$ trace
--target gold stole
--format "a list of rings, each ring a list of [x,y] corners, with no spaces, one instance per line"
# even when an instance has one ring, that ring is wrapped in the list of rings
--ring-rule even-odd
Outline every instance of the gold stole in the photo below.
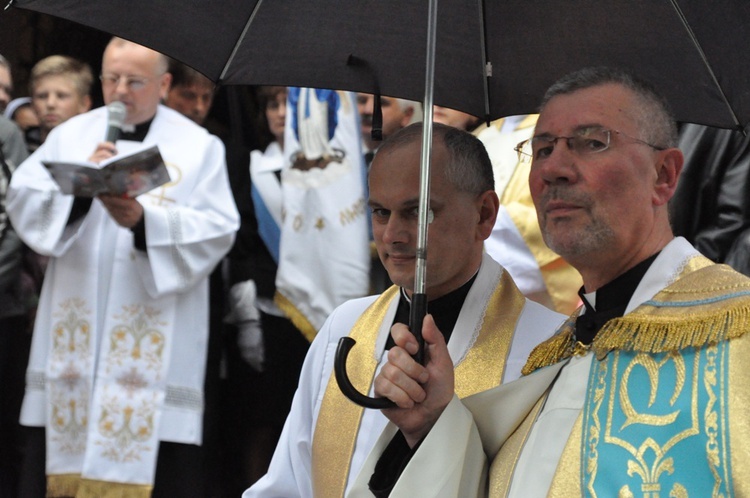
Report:
[[[499,284],[491,295],[483,316],[476,317],[482,324],[478,337],[464,358],[455,369],[455,388],[457,395],[461,398],[495,387],[501,383],[517,322],[525,304],[525,298],[518,290],[507,272],[503,271]],[[313,438],[312,451],[312,476],[314,497],[343,497],[350,469],[351,461],[364,408],[355,405],[342,395],[332,373],[325,392]],[[357,346],[351,350],[348,365],[357,365],[357,370],[349,370],[352,383],[361,393],[369,392],[378,364],[374,350],[377,334],[392,300],[398,296],[398,288],[393,286],[378,298],[363,314],[355,324],[350,334],[357,342]],[[459,333],[468,331],[453,331]]]

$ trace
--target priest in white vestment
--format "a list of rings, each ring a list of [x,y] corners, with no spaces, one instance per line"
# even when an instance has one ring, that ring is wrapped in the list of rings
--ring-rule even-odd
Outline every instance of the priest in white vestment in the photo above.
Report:
[[[377,151],[369,173],[369,201],[375,242],[381,259],[395,285],[381,295],[352,300],[337,308],[328,318],[312,344],[303,367],[300,384],[267,475],[243,494],[245,498],[271,496],[298,497],[335,497],[344,495],[387,420],[379,410],[363,409],[345,398],[332,376],[335,350],[340,338],[348,335],[358,341],[350,353],[347,371],[360,392],[372,394],[372,381],[380,367],[387,361],[392,323],[407,323],[414,279],[422,124],[414,124],[394,134]],[[434,129],[427,280],[428,311],[449,335],[448,351],[457,372],[456,393],[461,397],[480,392],[517,378],[529,352],[562,322],[563,316],[523,297],[506,271],[483,252],[483,243],[493,228],[498,207],[489,158],[481,142],[466,132],[437,124]]]
[[[135,496],[151,496],[161,442],[201,445],[202,437],[203,387],[208,336],[208,275],[231,246],[239,221],[227,179],[223,146],[219,140],[177,112],[158,104],[170,85],[165,56],[122,39],[113,39],[104,51],[101,80],[105,102],[122,101],[127,110],[121,137],[114,143],[105,141],[109,111],[103,107],[76,117],[55,128],[44,143],[13,175],[8,198],[9,217],[25,242],[37,253],[51,256],[38,308],[21,419],[23,425],[46,428],[47,496],[102,496],[110,491]],[[135,198],[102,194],[92,199],[63,194],[44,166],[45,161],[96,162],[156,145],[171,176],[169,182]],[[190,482],[189,470],[182,470],[186,482]]]

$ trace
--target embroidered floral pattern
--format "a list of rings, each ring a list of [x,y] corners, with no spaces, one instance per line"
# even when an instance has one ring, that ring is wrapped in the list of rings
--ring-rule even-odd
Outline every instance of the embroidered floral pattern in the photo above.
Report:
[[[160,311],[145,305],[123,306],[121,313],[114,316],[116,323],[108,334],[104,370],[106,377],[114,379],[113,383],[104,387],[101,399],[101,410],[98,414],[97,424],[98,436],[95,444],[101,446],[101,455],[114,461],[121,462],[139,461],[143,452],[151,451],[155,429],[157,408],[162,397],[161,390],[152,388],[164,381],[164,356],[166,341],[163,331],[166,323],[160,319]]]
[[[57,321],[53,324],[49,369],[47,373],[49,380],[50,424],[50,440],[59,445],[60,451],[67,454],[81,454],[84,450],[88,419],[87,413],[90,396],[90,388],[87,376],[91,362],[91,331],[90,320],[91,312],[83,299],[71,298],[62,302],[53,314]]]

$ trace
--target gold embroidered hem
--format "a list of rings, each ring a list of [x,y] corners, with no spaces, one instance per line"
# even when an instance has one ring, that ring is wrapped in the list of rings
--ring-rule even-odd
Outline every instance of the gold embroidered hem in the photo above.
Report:
[[[77,491],[81,481],[81,477],[80,474],[61,474],[57,475],[47,475],[47,497],[52,498],[76,496]]]
[[[608,321],[594,339],[590,347],[600,360],[613,350],[659,353],[699,347],[739,337],[745,334],[750,324],[750,280],[725,265],[705,265],[705,258],[699,257],[693,260],[685,275],[625,316]],[[581,308],[564,324],[555,336],[536,347],[531,354],[521,373],[527,375],[537,369],[562,361],[581,349],[575,349],[574,326],[575,320]]]
[[[52,498],[70,497],[74,496],[77,498],[150,498],[153,488],[151,485],[145,485],[129,484],[110,482],[86,479],[82,479],[80,474],[63,474],[61,475],[50,475],[47,479],[47,497]]]

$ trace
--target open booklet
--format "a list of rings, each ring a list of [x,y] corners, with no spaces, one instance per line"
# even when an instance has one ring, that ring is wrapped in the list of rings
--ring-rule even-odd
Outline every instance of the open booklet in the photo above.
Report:
[[[149,148],[125,155],[119,155],[98,165],[91,163],[79,163],[46,161],[42,162],[59,186],[63,193],[83,197],[94,197],[101,194],[108,194],[133,198],[170,181],[169,174],[157,146],[153,146]],[[118,149],[122,148],[123,142],[118,142]]]

